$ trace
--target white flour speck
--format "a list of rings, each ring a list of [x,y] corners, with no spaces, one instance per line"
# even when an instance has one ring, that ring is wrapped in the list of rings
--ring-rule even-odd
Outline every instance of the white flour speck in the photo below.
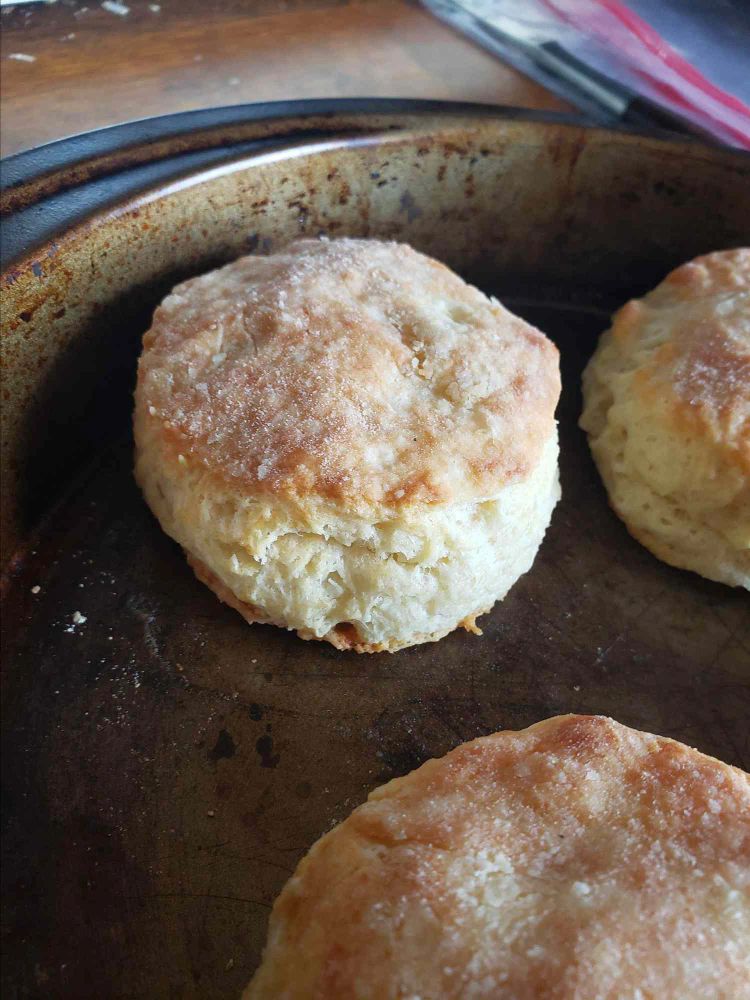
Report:
[[[130,12],[130,8],[117,0],[104,0],[101,4],[101,8],[111,13],[125,18]]]

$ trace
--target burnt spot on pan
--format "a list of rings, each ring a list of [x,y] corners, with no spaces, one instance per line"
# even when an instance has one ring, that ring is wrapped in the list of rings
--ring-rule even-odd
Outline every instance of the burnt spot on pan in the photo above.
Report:
[[[215,743],[208,755],[211,760],[215,762],[221,759],[229,759],[234,757],[237,749],[234,741],[231,735],[227,730],[222,728],[219,732]]]
[[[276,768],[280,761],[280,753],[274,753],[274,744],[272,736],[267,733],[260,737],[256,743],[256,750],[260,758],[261,767],[268,768]]]

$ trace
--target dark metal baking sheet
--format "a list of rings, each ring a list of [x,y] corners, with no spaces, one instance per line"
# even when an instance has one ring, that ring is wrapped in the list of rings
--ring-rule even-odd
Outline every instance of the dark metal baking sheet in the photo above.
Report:
[[[19,996],[237,997],[260,958],[269,906],[311,842],[363,800],[373,787],[470,738],[565,712],[604,713],[630,725],[677,738],[727,761],[748,767],[750,628],[747,595],[663,565],[632,539],[610,509],[578,427],[580,368],[606,318],[600,308],[546,304],[542,288],[539,302],[509,303],[556,338],[562,352],[565,390],[560,410],[563,497],[535,565],[481,623],[483,638],[457,632],[441,641],[392,655],[356,656],[265,626],[249,626],[193,578],[177,546],[162,534],[131,480],[131,444],[126,438],[101,455],[45,524],[13,583],[5,605],[8,720],[3,737],[10,819],[6,835],[8,942],[5,975]]]
[[[626,296],[644,291],[668,262],[750,233],[748,205],[737,198],[748,163],[729,154],[647,144],[642,160],[638,144],[570,128],[505,129],[500,122],[494,144],[472,132],[433,146],[420,139],[403,158],[392,146],[361,155],[390,161],[395,204],[404,192],[422,203],[414,234],[461,270],[461,255],[475,251],[466,234],[481,233],[482,246],[465,274],[551,335],[561,348],[564,390],[559,412],[563,495],[535,564],[500,605],[481,620],[483,638],[460,633],[394,655],[356,656],[269,627],[249,626],[194,579],[176,545],[162,534],[132,482],[127,387],[132,382],[136,340],[169,277],[233,251],[265,223],[251,214],[235,236],[233,208],[194,259],[171,243],[176,208],[154,203],[136,219],[153,227],[121,253],[146,253],[158,238],[152,281],[110,291],[104,280],[89,291],[102,302],[72,343],[62,343],[54,380],[32,401],[37,448],[21,449],[25,511],[43,509],[82,451],[74,447],[96,416],[98,449],[8,568],[3,599],[4,995],[11,997],[236,998],[258,962],[273,898],[314,839],[351,811],[373,787],[474,736],[526,725],[561,712],[604,713],[630,725],[677,738],[733,764],[750,765],[750,609],[746,594],[670,568],[633,541],[610,509],[578,424],[580,371],[610,313]],[[280,201],[278,227],[333,223],[410,238],[411,213],[361,215],[366,199],[343,204],[346,178],[338,177],[318,215]],[[545,172],[511,185],[501,219],[527,229],[506,234],[497,223],[494,190],[475,186],[473,141],[492,146],[499,178],[517,153],[519,134]],[[89,278],[81,241],[91,240],[91,275],[102,252],[114,253],[106,225],[92,225],[53,258],[77,296]],[[339,153],[333,151],[320,171],[300,166],[312,206]],[[454,184],[432,230],[426,224],[441,173]],[[33,300],[33,257],[8,278]],[[20,323],[48,347],[57,329]],[[606,192],[587,185],[597,175],[607,179]],[[560,197],[560,219],[546,210]],[[401,190],[401,168],[413,187]],[[45,302],[34,316],[55,313]]]

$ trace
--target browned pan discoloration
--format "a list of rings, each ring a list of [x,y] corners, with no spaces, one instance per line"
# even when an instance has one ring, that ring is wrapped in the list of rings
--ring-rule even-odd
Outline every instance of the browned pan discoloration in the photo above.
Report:
[[[497,270],[521,286],[533,284],[537,273],[561,285],[584,282],[590,287],[644,288],[662,278],[664,270],[704,250],[739,243],[750,228],[747,163],[730,153],[559,124],[479,119],[458,124],[451,118],[439,129],[430,121],[416,131],[345,143],[332,150],[254,158],[210,172],[202,184],[177,184],[89,220],[34,252],[3,275],[3,551],[9,555],[42,510],[49,491],[97,445],[103,444],[111,421],[111,399],[121,404],[132,373],[138,335],[155,303],[174,281],[245,252],[263,252],[299,234],[351,234],[403,239],[461,269],[491,276]]]

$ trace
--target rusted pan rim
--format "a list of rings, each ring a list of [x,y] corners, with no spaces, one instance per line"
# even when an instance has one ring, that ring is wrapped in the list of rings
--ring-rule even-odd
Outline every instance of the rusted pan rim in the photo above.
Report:
[[[420,117],[445,114],[585,124],[581,116],[467,102],[380,98],[355,98],[266,102],[196,110],[134,121],[65,138],[14,155],[1,161],[0,209],[5,215],[60,190],[101,176],[184,153],[215,149],[255,140],[283,139],[364,133],[409,127]]]

